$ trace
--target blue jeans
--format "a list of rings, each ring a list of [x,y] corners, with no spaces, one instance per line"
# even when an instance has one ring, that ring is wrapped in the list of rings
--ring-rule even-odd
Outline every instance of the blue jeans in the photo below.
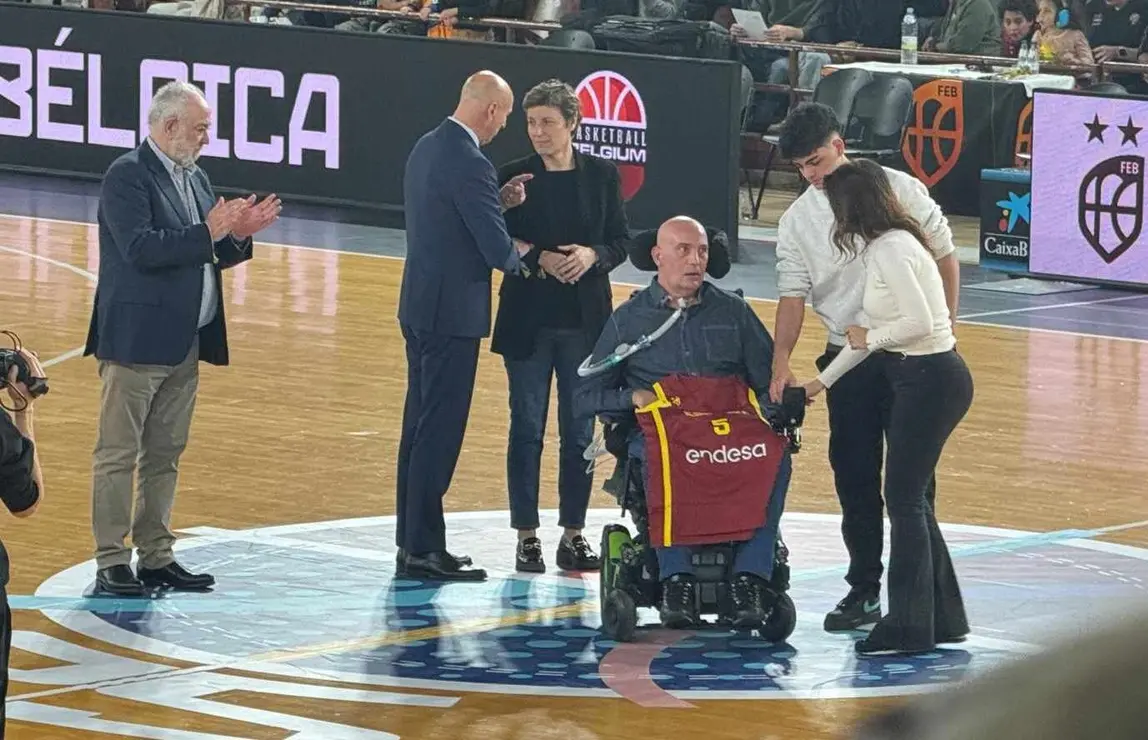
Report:
[[[755,530],[750,540],[735,545],[733,574],[749,573],[766,580],[771,578],[774,564],[776,544],[781,516],[784,510],[786,497],[792,473],[792,458],[787,452],[781,461],[767,508],[765,525]],[[691,559],[692,549],[689,545],[655,549],[659,567],[659,577],[663,580],[677,574],[694,574]],[[643,434],[639,431],[629,438],[629,455],[645,463],[645,442]]]
[[[536,336],[534,353],[526,359],[504,359],[509,382],[510,424],[507,466],[511,526],[516,529],[535,529],[539,527],[539,483],[542,451],[551,394],[551,378],[557,374],[559,437],[559,527],[583,529],[590,497],[593,477],[588,471],[583,452],[593,441],[594,417],[576,417],[573,413],[573,395],[578,382],[577,368],[587,354],[585,337],[581,330],[543,329]]]

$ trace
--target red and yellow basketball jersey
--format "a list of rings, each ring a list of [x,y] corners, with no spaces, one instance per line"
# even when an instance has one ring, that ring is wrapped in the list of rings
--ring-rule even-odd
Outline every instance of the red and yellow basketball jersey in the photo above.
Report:
[[[766,509],[785,449],[784,442],[764,419],[754,393],[739,377],[714,378],[673,375],[654,385],[655,401],[638,410],[637,417],[646,441],[646,491],[651,544],[655,547],[708,544],[746,540],[765,523]]]

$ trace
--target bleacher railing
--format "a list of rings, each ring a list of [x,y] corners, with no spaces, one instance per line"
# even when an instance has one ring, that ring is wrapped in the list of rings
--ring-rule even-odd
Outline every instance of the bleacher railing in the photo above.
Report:
[[[763,48],[787,53],[789,61],[789,86],[758,85],[758,89],[775,90],[791,90],[796,94],[807,94],[812,91],[797,88],[798,55],[803,52],[818,52],[838,57],[849,57],[858,61],[877,61],[900,62],[900,50],[857,46],[842,46],[813,43],[758,41],[735,37],[734,43],[738,45]],[[347,16],[371,18],[382,20],[412,20],[416,14],[357,6],[349,6],[291,0],[225,0],[226,4],[247,7],[259,7],[288,11],[292,10],[325,12]],[[1148,64],[1121,62],[1100,62],[1090,65],[1062,65],[1041,62],[1041,73],[1059,74],[1080,77],[1087,75],[1095,82],[1103,81],[1113,74],[1148,74]],[[1016,58],[918,51],[918,64],[958,64],[983,68],[1016,66]],[[552,32],[564,29],[560,23],[494,17],[458,19],[467,25],[510,30]],[[428,25],[439,22],[439,14],[431,14],[427,20]]]

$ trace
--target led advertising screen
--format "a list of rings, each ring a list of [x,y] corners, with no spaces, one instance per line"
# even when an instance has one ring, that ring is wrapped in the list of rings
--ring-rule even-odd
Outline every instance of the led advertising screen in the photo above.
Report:
[[[1144,227],[1145,155],[1148,151],[1148,100],[1035,91],[1033,112],[1032,211],[1030,269],[1032,273],[1101,282],[1148,284],[1148,239]]]

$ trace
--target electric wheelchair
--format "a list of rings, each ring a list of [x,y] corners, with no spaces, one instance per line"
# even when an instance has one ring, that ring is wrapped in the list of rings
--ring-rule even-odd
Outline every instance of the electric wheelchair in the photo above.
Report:
[[[628,512],[636,530],[634,537],[624,525],[611,524],[604,528],[601,540],[600,598],[602,629],[609,638],[624,642],[632,641],[637,624],[639,606],[657,608],[661,602],[662,590],[655,550],[650,547],[643,463],[628,454],[628,438],[637,422],[624,418],[613,422],[603,419],[605,449],[617,459],[619,468],[603,487],[615,496],[624,513]],[[699,617],[715,616],[715,627],[731,629],[729,594],[736,543],[693,546],[692,561],[697,586],[695,598]],[[796,608],[789,594],[790,572],[787,549],[779,531],[772,574],[768,585],[778,597],[763,626],[756,631],[769,642],[782,642],[792,634],[796,625]],[[799,451],[806,404],[804,388],[787,388],[780,412],[773,415],[769,424],[784,439],[789,454]]]

